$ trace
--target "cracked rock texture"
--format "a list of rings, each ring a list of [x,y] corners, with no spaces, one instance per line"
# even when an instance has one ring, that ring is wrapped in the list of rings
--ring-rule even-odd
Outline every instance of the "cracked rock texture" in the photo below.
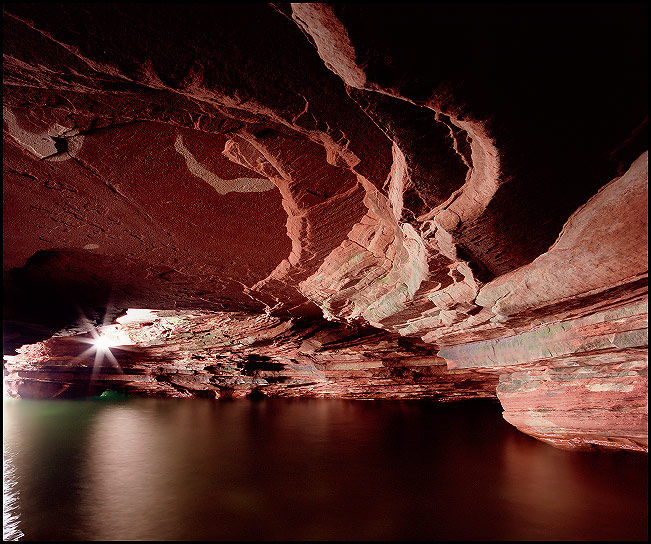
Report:
[[[193,397],[299,396],[455,400],[494,396],[502,403],[505,419],[522,431],[561,448],[647,450],[648,186],[647,5],[231,4],[54,4],[3,3],[3,255],[5,383],[11,396],[30,398],[72,397],[118,390],[134,395]],[[88,348],[98,332],[114,341],[110,351]],[[146,319],[130,319],[128,309],[150,309]]]

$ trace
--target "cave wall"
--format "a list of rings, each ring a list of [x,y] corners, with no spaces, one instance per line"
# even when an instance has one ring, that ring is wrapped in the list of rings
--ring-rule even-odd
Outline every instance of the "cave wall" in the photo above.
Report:
[[[105,5],[104,4],[3,4],[3,253],[5,373],[11,395],[23,397],[75,396],[117,387],[135,394],[174,396],[321,396],[454,400],[487,396],[500,398],[506,420],[525,432],[560,447],[647,450],[648,182],[647,135],[647,7],[640,5],[561,6],[394,4]],[[84,353],[91,329],[111,323],[128,308],[156,309],[151,324],[111,324],[128,349]]]

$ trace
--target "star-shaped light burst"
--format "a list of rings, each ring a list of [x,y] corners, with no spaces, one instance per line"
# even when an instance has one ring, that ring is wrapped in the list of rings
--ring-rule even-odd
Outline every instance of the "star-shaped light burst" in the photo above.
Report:
[[[82,323],[88,330],[91,336],[90,338],[78,338],[78,341],[90,344],[90,347],[78,356],[77,359],[82,359],[88,356],[94,352],[95,355],[91,377],[91,382],[94,381],[103,364],[105,357],[117,371],[123,374],[124,372],[111,350],[114,349],[129,350],[129,345],[132,345],[130,338],[120,330],[120,324],[108,325],[104,324],[99,327],[95,328],[86,317],[82,313]]]

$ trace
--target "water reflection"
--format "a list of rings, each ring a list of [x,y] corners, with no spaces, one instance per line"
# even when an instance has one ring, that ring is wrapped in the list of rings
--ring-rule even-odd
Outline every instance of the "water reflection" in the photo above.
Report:
[[[20,529],[19,524],[19,494],[15,472],[15,465],[14,461],[15,455],[8,446],[7,440],[3,435],[3,541],[9,541],[20,540],[24,535]],[[6,417],[3,412],[3,429],[9,430],[9,437],[14,434],[11,429],[12,419]]]
[[[90,430],[88,455],[83,466],[84,478],[87,490],[81,502],[81,508],[85,511],[91,540],[100,540],[113,533],[116,539],[156,539],[156,534],[166,534],[166,524],[169,520],[152,514],[157,511],[168,511],[173,506],[169,491],[174,487],[170,481],[175,469],[175,454],[170,445],[165,443],[166,435],[158,433],[155,417],[147,411],[124,405],[98,414]],[[152,504],[152,497],[157,497],[156,504]]]
[[[141,399],[114,401],[11,402],[5,405],[5,458],[14,487],[5,485],[16,506],[5,509],[5,536],[35,540],[324,540],[384,540],[647,539],[647,456],[629,453],[600,455],[559,451],[521,434],[503,421],[498,404],[482,402],[460,405],[396,402],[296,401],[226,402]]]

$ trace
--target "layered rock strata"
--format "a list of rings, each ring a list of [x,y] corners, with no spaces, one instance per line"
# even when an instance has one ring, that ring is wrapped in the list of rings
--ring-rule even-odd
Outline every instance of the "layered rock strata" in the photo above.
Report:
[[[174,396],[334,396],[354,398],[432,398],[447,400],[497,395],[509,421],[524,432],[561,447],[647,450],[647,384],[648,204],[646,37],[642,7],[565,7],[314,4],[190,5],[3,5],[3,104],[5,371],[11,395],[24,397],[72,396],[116,388],[135,394]],[[130,307],[155,309],[151,323],[113,324],[127,349],[112,349],[103,365],[74,338],[92,338],[80,315],[111,321]],[[603,68],[617,66],[617,78]]]
[[[108,389],[134,395],[186,398],[307,397],[373,399],[429,399],[448,401],[477,398],[494,398],[497,379],[474,370],[448,370],[445,362],[430,345],[369,327],[354,327],[298,320],[282,320],[274,317],[185,311],[150,311],[148,320],[122,322],[131,312],[118,319],[118,323],[103,328],[101,337],[112,340],[113,347],[97,347],[91,334],[61,336],[20,348],[16,356],[5,356],[6,381],[9,395],[22,398],[64,398],[100,394]]]

